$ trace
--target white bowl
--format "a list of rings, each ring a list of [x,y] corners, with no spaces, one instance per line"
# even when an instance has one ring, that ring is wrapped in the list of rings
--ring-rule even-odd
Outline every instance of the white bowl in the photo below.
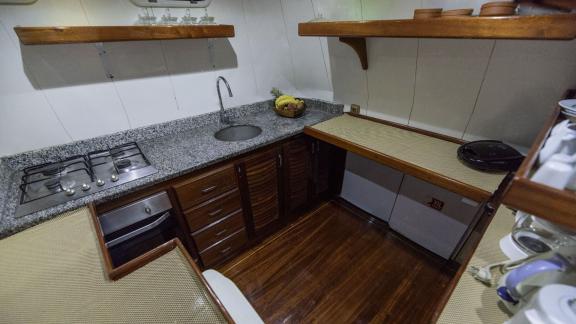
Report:
[[[576,112],[576,99],[568,99],[566,100],[561,100],[558,104],[563,108],[572,111]]]

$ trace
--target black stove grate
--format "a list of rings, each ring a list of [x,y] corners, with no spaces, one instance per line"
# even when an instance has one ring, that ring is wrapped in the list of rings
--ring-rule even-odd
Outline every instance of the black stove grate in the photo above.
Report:
[[[65,190],[62,181],[65,177],[72,178],[75,176],[82,178],[88,178],[90,182],[94,181],[93,173],[85,156],[75,156],[58,162],[47,163],[30,167],[24,169],[21,179],[21,183],[19,187],[21,191],[20,203],[27,203],[33,201],[38,200]],[[43,183],[47,190],[45,193],[32,196],[29,189],[34,186],[42,186]]]
[[[143,163],[140,167],[150,166],[151,164],[143,154],[137,143],[133,142],[103,150],[91,152],[86,155],[79,155],[60,161],[24,168],[20,186],[21,193],[20,204],[27,203],[60,193],[68,188],[63,185],[63,182],[70,181],[77,186],[81,186],[84,181],[75,182],[72,180],[85,180],[92,183],[96,180],[95,171],[95,167],[111,164],[117,174],[128,171],[131,171],[130,167],[137,168],[133,164],[132,160],[136,158]]]

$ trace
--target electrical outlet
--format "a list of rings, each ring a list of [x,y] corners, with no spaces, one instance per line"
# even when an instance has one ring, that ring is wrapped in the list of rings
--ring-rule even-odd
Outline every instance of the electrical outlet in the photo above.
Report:
[[[351,104],[351,112],[355,114],[360,114],[360,106],[356,104]]]

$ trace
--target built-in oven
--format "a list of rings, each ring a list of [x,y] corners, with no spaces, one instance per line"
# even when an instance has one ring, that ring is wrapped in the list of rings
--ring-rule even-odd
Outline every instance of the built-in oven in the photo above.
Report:
[[[180,227],[175,219],[173,211],[173,207],[166,192],[162,192],[130,204],[110,211],[99,216],[99,220],[106,244],[113,263],[114,267],[118,267],[139,256],[157,247],[166,242],[178,237],[182,239]]]

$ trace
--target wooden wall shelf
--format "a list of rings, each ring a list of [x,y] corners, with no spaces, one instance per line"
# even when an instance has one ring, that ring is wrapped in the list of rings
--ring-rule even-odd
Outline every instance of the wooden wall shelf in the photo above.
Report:
[[[349,39],[373,37],[442,38],[493,39],[522,39],[545,40],[571,40],[576,38],[576,14],[561,14],[557,15],[535,16],[487,17],[443,18],[391,20],[318,22],[299,23],[299,36],[317,36],[340,37],[340,40],[348,44],[354,44],[354,49],[359,53],[363,66],[367,67],[367,59],[360,54],[366,50],[358,50],[358,41],[353,41]]]
[[[175,25],[173,26],[79,26],[57,27],[15,27],[14,29],[22,44],[28,45],[51,44],[82,43],[127,41],[150,40],[188,39],[205,38],[226,38],[235,36],[235,30],[233,25]]]
[[[516,173],[507,191],[504,196],[503,201],[508,206],[568,227],[576,231],[576,193],[568,190],[559,190],[530,180],[533,171],[536,167],[540,150],[544,145],[548,137],[553,126],[565,118],[561,113],[561,108],[557,107],[549,120],[538,136],[524,161]],[[571,98],[576,97],[576,90],[571,90],[566,97]]]

